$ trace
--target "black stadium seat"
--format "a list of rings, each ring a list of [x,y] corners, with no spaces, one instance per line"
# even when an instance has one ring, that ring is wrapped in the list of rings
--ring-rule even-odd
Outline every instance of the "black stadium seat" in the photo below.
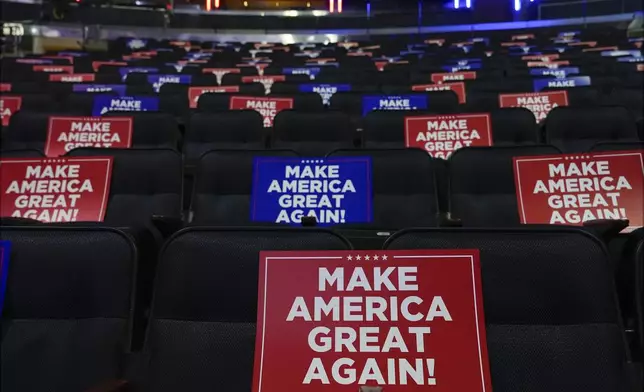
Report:
[[[111,225],[124,226],[144,226],[151,225],[153,217],[161,217],[169,219],[181,220],[182,190],[182,160],[180,154],[175,151],[166,149],[149,150],[143,149],[117,149],[84,148],[73,150],[66,155],[75,157],[90,156],[114,156],[109,200],[104,222]]]
[[[97,228],[6,227],[0,229],[1,238],[12,243],[11,259],[2,322],[0,390],[7,392],[40,391],[83,391],[125,376],[126,356],[130,345],[137,250],[128,235],[113,229]]]
[[[200,159],[197,166],[195,183],[191,206],[192,219],[191,223],[195,225],[240,226],[251,226],[259,224],[251,222],[251,200],[253,181],[253,157],[295,157],[299,155],[293,151],[283,150],[263,150],[258,151],[248,150],[239,151],[231,150],[215,150],[204,154]]]
[[[513,157],[536,155],[547,155],[561,153],[556,147],[550,146],[537,145],[533,146],[469,147],[461,149],[452,154],[449,160],[449,208],[452,219],[459,219],[464,227],[503,227],[518,226],[520,222],[516,193],[513,166]]]
[[[348,116],[344,114],[335,112],[321,113],[304,113],[297,111],[281,111],[274,119],[273,128],[272,147],[276,149],[292,149],[304,156],[321,156],[330,151],[342,148],[352,148],[354,144],[355,133]]]
[[[363,226],[370,228],[394,230],[406,227],[432,227],[438,225],[438,195],[436,179],[437,162],[425,152],[417,149],[392,149],[370,150],[337,150],[330,153],[326,157],[363,156],[371,157],[372,163],[373,220],[371,224]]]
[[[571,153],[588,151],[593,145],[599,142],[616,141],[635,141],[639,139],[634,117],[628,110],[622,107],[594,107],[588,108],[558,107],[551,111],[545,121],[546,142],[556,146],[566,153]]]
[[[186,129],[183,147],[186,161],[190,166],[195,165],[201,156],[209,150],[224,149],[262,149],[264,145],[264,136],[263,117],[255,110],[240,110],[216,113],[196,113],[191,117]]]
[[[352,247],[345,239],[331,232],[317,229],[234,229],[191,228],[178,233],[166,244],[161,254],[150,323],[143,353],[146,365],[142,376],[142,391],[213,390],[240,391],[251,390],[255,340],[255,325],[257,309],[258,252],[264,250],[348,250]]]
[[[480,249],[488,350],[494,388],[495,392],[533,391],[544,392],[579,390],[598,392],[613,391],[631,391],[629,382],[636,377],[628,365],[629,358],[608,255],[602,242],[582,230],[572,228],[526,229],[469,229],[451,230],[411,229],[397,233],[386,242],[385,249]]]

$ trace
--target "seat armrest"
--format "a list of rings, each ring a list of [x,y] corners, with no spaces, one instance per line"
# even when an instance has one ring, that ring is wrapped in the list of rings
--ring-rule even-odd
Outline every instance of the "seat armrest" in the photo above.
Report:
[[[130,385],[127,380],[111,380],[90,389],[85,392],[126,392],[131,391]]]
[[[600,238],[607,243],[617,236],[622,230],[629,226],[629,220],[591,220],[583,223],[584,228],[588,229]]]

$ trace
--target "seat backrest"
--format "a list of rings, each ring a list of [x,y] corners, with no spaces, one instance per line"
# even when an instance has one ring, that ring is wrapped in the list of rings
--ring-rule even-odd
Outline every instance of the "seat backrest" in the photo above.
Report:
[[[293,158],[299,155],[293,151],[287,150],[214,150],[206,153],[200,158],[197,164],[197,170],[191,206],[191,210],[193,214],[192,223],[226,226],[251,226],[259,224],[251,222],[251,198],[253,186],[253,157],[284,157]]]
[[[494,110],[490,113],[490,117],[492,129],[493,145],[508,145],[539,144],[539,133],[534,115],[531,111],[525,108],[515,107],[513,108],[506,108]]]
[[[337,150],[330,153],[326,157],[369,156],[372,160],[372,180],[373,220],[370,227],[388,229],[398,229],[408,227],[431,227],[437,225],[438,201],[436,178],[437,162],[424,151],[417,149],[363,149],[361,150]]]
[[[520,225],[520,220],[516,196],[513,163],[513,157],[556,154],[560,151],[552,146],[537,145],[533,146],[473,147],[467,147],[456,151],[449,157],[449,209],[453,218],[460,219],[464,227],[503,227]]]
[[[351,248],[346,240],[332,232],[318,229],[232,229],[190,228],[177,233],[166,245],[160,255],[152,313],[144,349],[148,365],[146,376],[147,391],[203,390],[250,391],[252,381],[255,339],[255,323],[257,315],[257,287],[259,260],[259,252],[263,250],[347,250]]]
[[[589,152],[614,151],[639,150],[644,150],[644,141],[634,142],[604,142],[598,143],[592,146]]]
[[[30,111],[26,110],[21,110],[14,114],[11,118],[9,126],[3,130],[2,137],[2,150],[17,150],[32,149],[40,151],[44,151],[44,147],[47,139],[47,135],[48,123],[50,114]]]
[[[2,376],[0,383],[2,391],[80,391],[95,387],[106,380],[123,378],[124,354],[129,350],[137,251],[129,237],[119,231],[105,228],[56,228],[40,226],[24,227],[3,226],[0,231],[1,239],[12,242],[2,322],[1,366]]]
[[[180,136],[179,127],[174,117],[170,114],[157,112],[143,112],[121,113],[108,112],[105,116],[128,116],[133,118],[132,148],[161,148],[176,149]]]
[[[174,150],[164,149],[120,149],[82,148],[70,151],[66,156],[110,156],[114,158],[113,163],[109,199],[104,222],[114,225],[144,225],[150,222],[152,216],[160,216],[181,219],[182,191],[182,159],[180,154]]]
[[[216,113],[195,113],[190,119],[186,131],[183,145],[187,161],[195,163],[203,153],[215,149],[263,149],[264,133],[263,118],[261,114],[254,110],[236,110]]]
[[[394,111],[379,110],[370,112],[364,117],[363,128],[363,144],[365,148],[405,148],[405,117],[427,114],[427,112],[422,111]]]
[[[349,116],[338,112],[314,113],[304,113],[288,109],[277,114],[274,118],[272,147],[279,149],[292,149],[304,156],[322,156],[332,150],[342,148],[352,148],[355,135]]]
[[[506,391],[561,392],[575,390],[592,392],[627,391],[626,381],[628,356],[608,253],[600,240],[581,229],[556,227],[545,229],[412,229],[395,234],[385,244],[385,249],[479,249],[489,358],[494,391]]]
[[[566,153],[583,152],[588,151],[595,143],[607,141],[629,141],[638,140],[638,133],[634,117],[625,107],[592,107],[588,108],[570,107],[557,107],[550,112],[545,120],[546,142],[556,146]]]

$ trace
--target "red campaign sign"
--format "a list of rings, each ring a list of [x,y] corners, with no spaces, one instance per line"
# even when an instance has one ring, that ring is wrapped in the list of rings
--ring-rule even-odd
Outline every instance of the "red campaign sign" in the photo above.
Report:
[[[229,73],[241,73],[241,70],[238,68],[206,68],[202,69],[203,74],[204,73],[211,73],[215,75],[216,75],[217,80],[218,84],[222,84],[221,83],[223,76]]]
[[[454,91],[458,97],[459,103],[466,103],[466,91],[464,82],[456,82],[454,83],[428,84],[420,85],[412,85],[412,91]]]
[[[188,96],[189,100],[190,108],[197,108],[198,100],[201,95],[205,93],[239,93],[239,86],[205,86],[203,87],[190,87],[188,90]]]
[[[2,126],[8,126],[11,117],[16,111],[20,110],[22,101],[22,97],[18,96],[8,96],[4,95],[0,97],[0,117]]]
[[[230,109],[235,110],[252,109],[258,111],[263,116],[264,122],[264,127],[272,127],[274,118],[280,111],[294,108],[293,107],[293,98],[275,98],[253,97],[243,97],[237,96],[230,98]]]
[[[528,67],[545,67],[555,69],[560,67],[558,66],[567,66],[571,63],[567,60],[558,60],[556,61],[551,61],[547,62],[539,61],[528,61],[527,64]]]
[[[407,148],[420,148],[428,152],[432,157],[446,159],[455,151],[463,147],[472,146],[491,146],[493,140],[489,114],[459,114],[455,115],[421,116],[405,117],[405,143]]]
[[[91,73],[75,74],[69,74],[55,73],[49,75],[49,81],[54,82],[69,82],[74,83],[89,82],[93,82],[95,79],[95,74]]]
[[[74,67],[70,65],[70,66],[48,65],[34,65],[33,67],[33,71],[37,72],[56,73],[63,73],[72,74],[74,71]]]
[[[556,60],[560,58],[560,54],[548,54],[544,55],[530,55],[522,56],[520,59],[528,61],[526,60],[545,62],[550,62],[554,60]]]
[[[49,120],[47,141],[45,147],[45,155],[49,157],[56,157],[61,156],[75,148],[85,147],[106,148],[130,148],[132,141],[132,133],[133,123],[132,118],[128,117],[50,117]]]
[[[479,250],[435,250],[389,251],[361,251],[260,252],[260,268],[257,328],[253,392],[276,392],[291,391],[314,392],[359,392],[371,387],[383,387],[384,391],[418,392],[431,390],[437,392],[459,391],[476,392],[491,392],[491,380],[488,361],[479,258]]]
[[[102,65],[121,66],[127,66],[128,64],[127,62],[123,62],[105,61],[93,61],[92,63],[92,67],[94,72],[98,72],[99,70]]]
[[[582,52],[587,52],[606,51],[613,51],[618,50],[618,46],[606,46],[604,47],[595,47],[582,49]]]
[[[454,81],[472,80],[476,79],[476,71],[469,71],[465,72],[441,73],[435,73],[431,74],[431,81],[434,83],[441,83],[445,82]]]
[[[521,40],[534,39],[534,34],[523,34],[521,35],[514,35],[510,38],[513,40]]]
[[[601,219],[629,219],[630,225],[626,231],[630,231],[644,224],[644,150],[594,153],[590,154],[569,154],[523,157],[514,157],[514,170],[519,212],[522,223],[533,224],[560,224],[580,226],[586,221]]]
[[[537,124],[538,123],[545,119],[550,110],[559,106],[568,106],[568,100],[567,91],[555,91],[531,93],[511,94],[499,94],[499,108],[516,107],[521,107],[529,109],[535,116]]]
[[[40,58],[46,59],[50,59],[65,60],[70,64],[74,64],[74,57],[70,56],[43,56]]]
[[[568,42],[567,45],[570,46],[587,46],[594,47],[597,45],[597,41],[583,41],[579,42]]]
[[[12,84],[10,83],[0,83],[0,92],[10,92],[12,88]]]
[[[378,71],[382,72],[387,64],[389,64],[389,61],[375,61],[374,64],[378,70]]]
[[[111,179],[112,157],[83,157],[85,158],[27,159],[18,158],[0,160],[0,183],[3,195],[0,206],[0,216],[7,217],[28,218],[46,222],[103,221],[107,206]]]
[[[424,43],[429,44],[434,44],[439,46],[443,46],[444,45],[445,39],[439,38],[441,39],[428,39],[424,41]]]
[[[316,58],[314,59],[308,59],[305,61],[306,63],[325,64],[330,62],[334,62],[338,61],[334,58]]]
[[[242,83],[261,83],[264,87],[266,94],[270,93],[272,85],[276,82],[283,82],[287,79],[285,75],[265,75],[261,76],[246,76],[242,77]]]
[[[502,42],[501,45],[503,47],[512,47],[516,46],[519,47],[523,47],[527,45],[527,43],[525,42],[521,42],[514,41],[510,42]]]

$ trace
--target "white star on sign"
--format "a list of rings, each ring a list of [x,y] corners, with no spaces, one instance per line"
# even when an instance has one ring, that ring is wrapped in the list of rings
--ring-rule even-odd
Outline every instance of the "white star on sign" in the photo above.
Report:
[[[357,255],[356,258],[356,260],[360,261],[361,260],[361,256],[359,255]]]
[[[366,255],[365,258],[365,260],[369,261],[370,260],[370,256],[368,255]]]
[[[387,255],[383,255],[382,258],[382,260],[387,260],[388,256]]]
[[[348,257],[347,255],[347,260],[349,260],[349,261],[353,260],[353,258],[350,254]]]
[[[374,255],[373,258],[376,262],[377,261],[379,260],[379,256],[378,255]]]

